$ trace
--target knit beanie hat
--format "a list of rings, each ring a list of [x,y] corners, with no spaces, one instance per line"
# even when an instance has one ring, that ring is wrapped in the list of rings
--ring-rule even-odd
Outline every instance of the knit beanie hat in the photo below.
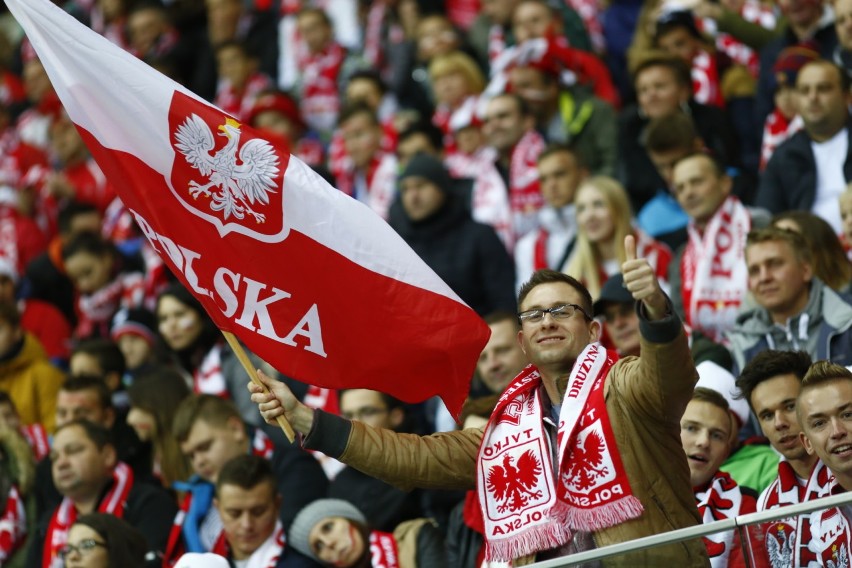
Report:
[[[156,332],[157,326],[154,314],[143,308],[127,309],[125,308],[116,313],[112,322],[111,337],[115,342],[122,336],[126,334],[132,334],[143,338],[148,344],[153,346],[156,341]]]
[[[409,177],[419,177],[424,178],[433,183],[446,194],[453,184],[453,181],[442,162],[438,159],[430,155],[423,153],[419,153],[412,157],[404,170],[398,178],[398,183]]]
[[[301,553],[319,561],[310,548],[308,538],[311,531],[318,523],[327,518],[340,517],[366,525],[366,520],[363,514],[352,503],[339,499],[318,499],[301,509],[293,521],[289,530],[288,543]]]

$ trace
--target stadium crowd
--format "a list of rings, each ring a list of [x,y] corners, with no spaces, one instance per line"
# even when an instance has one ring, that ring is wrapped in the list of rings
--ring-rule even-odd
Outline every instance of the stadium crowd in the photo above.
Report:
[[[460,422],[436,399],[410,405],[381,392],[357,388],[336,391],[302,383],[248,353],[269,392],[250,386],[240,362],[198,300],[171,275],[116,194],[117,179],[107,179],[65,112],[35,51],[4,5],[0,17],[0,567],[444,567],[516,566],[694,525],[799,503],[852,489],[852,90],[852,0],[169,0],[52,0],[79,21],[301,159],[337,189],[375,211],[488,325],[492,333],[478,360]],[[840,507],[602,561],[605,566],[852,566],[852,509]],[[290,445],[274,422],[284,414],[300,436]]]

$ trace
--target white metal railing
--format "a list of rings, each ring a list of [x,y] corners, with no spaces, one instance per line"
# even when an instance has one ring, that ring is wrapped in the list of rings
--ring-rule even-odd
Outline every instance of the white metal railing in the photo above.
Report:
[[[529,568],[555,568],[576,565],[663,545],[676,543],[743,527],[810,513],[816,511],[852,504],[852,491],[806,502],[801,504],[786,506],[740,516],[733,518],[676,530],[612,545],[532,564]]]

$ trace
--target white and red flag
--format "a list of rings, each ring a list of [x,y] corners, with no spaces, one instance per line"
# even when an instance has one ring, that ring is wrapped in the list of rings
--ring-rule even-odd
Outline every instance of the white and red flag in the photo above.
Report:
[[[304,382],[330,388],[355,387],[376,389],[413,403],[438,394],[455,414],[466,397],[475,362],[488,337],[488,328],[381,219],[363,205],[331,187],[301,161],[89,29],[47,0],[6,0],[7,6],[26,32],[72,121],[76,124],[93,155],[152,244],[179,278],[200,300],[219,327],[238,336],[248,348],[281,371]]]

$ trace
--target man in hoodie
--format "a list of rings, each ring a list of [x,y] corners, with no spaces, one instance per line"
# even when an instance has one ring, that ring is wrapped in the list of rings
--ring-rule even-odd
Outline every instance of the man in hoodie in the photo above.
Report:
[[[750,231],[747,239],[745,252],[748,274],[748,288],[758,306],[740,313],[735,326],[728,334],[736,367],[742,369],[755,355],[767,349],[805,351],[815,360],[828,360],[844,366],[852,364],[852,305],[844,298],[823,284],[814,274],[813,262],[808,245],[798,233],[774,227]]]
[[[465,196],[469,183],[452,179],[439,159],[425,154],[416,154],[399,177],[399,195],[390,210],[389,223],[419,256],[478,314],[483,315],[499,310],[514,311],[514,265],[510,256],[492,228],[472,220],[468,207],[469,195]]]

